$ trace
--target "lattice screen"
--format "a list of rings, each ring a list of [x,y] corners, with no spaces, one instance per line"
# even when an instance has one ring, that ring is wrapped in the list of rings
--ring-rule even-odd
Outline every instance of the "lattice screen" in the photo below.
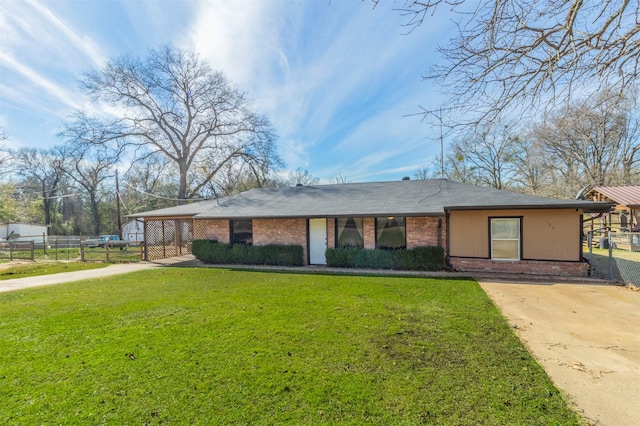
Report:
[[[146,222],[146,260],[154,260],[191,254],[192,242],[194,239],[194,221],[191,219],[166,219],[162,220],[150,220]],[[198,226],[198,235],[204,232],[203,226]],[[196,239],[201,237],[196,235]]]

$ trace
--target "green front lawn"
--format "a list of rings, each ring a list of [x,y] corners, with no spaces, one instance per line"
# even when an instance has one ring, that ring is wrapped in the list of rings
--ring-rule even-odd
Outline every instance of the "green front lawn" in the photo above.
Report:
[[[460,280],[284,274],[206,269],[164,268],[101,279],[0,294],[0,423],[13,425],[34,424],[353,424],[562,425],[582,424],[476,282]]]

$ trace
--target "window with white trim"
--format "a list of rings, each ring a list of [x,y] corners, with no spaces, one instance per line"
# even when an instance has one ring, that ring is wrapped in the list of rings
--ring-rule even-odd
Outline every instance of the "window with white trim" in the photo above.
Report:
[[[521,218],[490,218],[491,248],[491,258],[495,260],[520,260],[521,254],[520,250],[521,246],[520,238],[521,238]]]

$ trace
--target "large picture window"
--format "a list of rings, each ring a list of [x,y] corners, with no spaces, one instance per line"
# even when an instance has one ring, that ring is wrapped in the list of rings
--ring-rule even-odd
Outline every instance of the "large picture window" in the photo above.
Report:
[[[493,218],[490,220],[491,234],[491,258],[497,260],[519,260],[521,255],[520,250],[521,218]]]
[[[405,217],[378,217],[376,220],[376,248],[393,250],[396,249],[406,248],[406,232]]]
[[[355,247],[360,248],[364,247],[363,228],[363,218],[338,218],[336,221],[336,235],[337,233],[336,244],[337,247]]]
[[[244,244],[251,245],[253,241],[252,234],[252,220],[231,220],[231,244]]]

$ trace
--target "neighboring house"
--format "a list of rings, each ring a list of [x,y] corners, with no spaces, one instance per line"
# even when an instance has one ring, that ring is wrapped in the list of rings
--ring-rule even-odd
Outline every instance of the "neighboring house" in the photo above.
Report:
[[[122,239],[128,241],[144,241],[144,222],[140,220],[133,220],[128,222],[122,226]]]
[[[141,213],[129,216],[144,219],[148,260],[188,253],[191,239],[214,239],[220,242],[235,244],[295,244],[303,247],[306,264],[325,265],[325,249],[347,245],[382,249],[411,248],[433,245],[445,247],[447,264],[454,269],[464,271],[488,270],[538,274],[587,275],[588,268],[582,256],[582,214],[609,211],[613,204],[574,200],[563,200],[532,196],[458,183],[444,179],[401,181],[255,189],[223,198]]]
[[[43,225],[39,225],[19,223],[0,223],[0,240],[29,241],[33,241],[42,242],[47,240],[47,227]]]
[[[636,185],[628,185],[624,186],[595,186],[585,193],[582,199],[603,202],[615,203],[615,209],[609,214],[602,217],[601,221],[601,225],[609,228],[614,227],[618,227],[624,230],[638,230],[640,221],[640,186]]]

